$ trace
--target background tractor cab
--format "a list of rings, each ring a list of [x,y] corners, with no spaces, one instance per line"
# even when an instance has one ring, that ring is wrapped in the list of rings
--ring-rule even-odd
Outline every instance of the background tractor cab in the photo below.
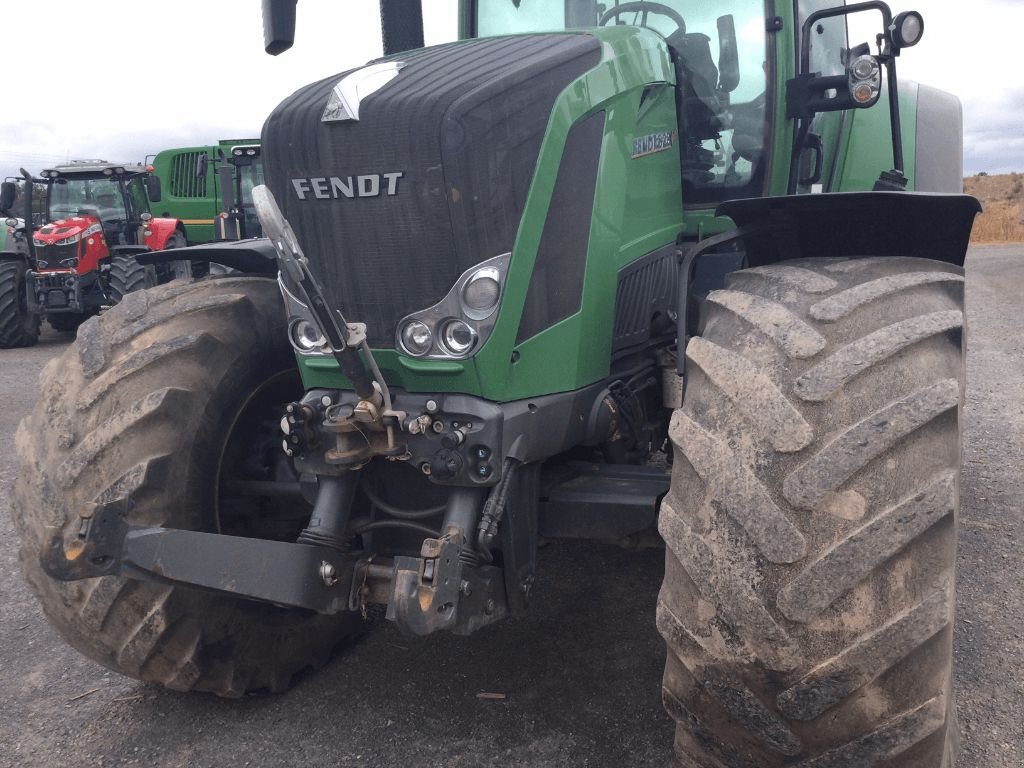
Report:
[[[46,317],[55,329],[70,332],[104,305],[116,304],[126,292],[170,279],[183,270],[180,264],[166,264],[148,271],[134,258],[141,253],[184,246],[185,240],[180,220],[152,217],[149,204],[161,200],[160,181],[147,166],[94,160],[82,160],[46,169],[38,179],[23,170],[24,248],[20,256],[24,266],[25,311]],[[5,200],[16,195],[14,182],[4,182]],[[45,200],[41,213],[33,209],[41,196]],[[15,259],[9,248],[4,258]]]
[[[231,146],[226,154],[222,147],[217,150],[216,170],[221,196],[221,210],[216,218],[214,226],[214,241],[234,241],[262,236],[262,229],[252,200],[252,188],[264,184],[261,148],[258,142]],[[209,170],[209,155],[203,154],[198,157],[196,176],[204,179]]]

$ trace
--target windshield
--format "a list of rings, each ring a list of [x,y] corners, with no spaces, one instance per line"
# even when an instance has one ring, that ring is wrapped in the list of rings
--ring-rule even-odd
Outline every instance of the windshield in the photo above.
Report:
[[[124,202],[116,179],[103,177],[94,179],[74,178],[59,178],[53,182],[50,190],[49,207],[50,221],[78,215],[92,215],[104,220],[127,219]]]
[[[679,91],[680,155],[685,204],[702,204],[761,194],[765,177],[764,149],[767,141],[766,101],[768,58],[764,0],[666,0],[662,2],[596,2],[592,0],[477,0],[475,17],[478,36],[558,31],[572,28],[623,25],[644,26],[664,36],[675,65]]]
[[[240,165],[237,167],[239,196],[241,205],[247,207],[253,207],[252,191],[254,187],[265,183],[263,173],[263,169],[261,161],[245,165]]]

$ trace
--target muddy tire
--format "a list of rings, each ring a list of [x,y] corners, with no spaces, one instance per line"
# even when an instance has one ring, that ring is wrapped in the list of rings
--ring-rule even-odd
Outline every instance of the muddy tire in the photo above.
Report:
[[[40,316],[29,311],[27,303],[26,286],[26,267],[24,262],[16,260],[1,260],[0,265],[0,349],[27,347],[33,346],[37,343],[40,331]]]
[[[951,653],[960,449],[958,415],[963,393],[963,269],[917,258],[788,262],[734,273],[703,307],[702,334],[687,345],[687,393],[670,426],[675,450],[671,491],[661,506],[659,528],[667,545],[665,581],[658,602],[658,628],[669,646],[662,699],[676,722],[677,766],[708,768],[949,768],[955,761]]]
[[[243,505],[227,493],[226,467],[233,452],[241,454],[240,465],[275,462],[281,451],[246,449],[257,442],[242,426],[274,423],[267,413],[245,410],[267,400],[276,405],[301,393],[277,287],[273,280],[241,277],[172,284],[127,295],[121,304],[82,325],[76,343],[43,370],[38,407],[20,425],[15,439],[21,466],[15,486],[13,513],[21,544],[19,561],[50,622],[78,651],[123,674],[178,690],[200,690],[233,697],[255,689],[284,690],[299,670],[324,664],[335,647],[354,630],[354,615],[326,616],[271,606],[194,589],[153,584],[115,576],[72,582],[53,581],[40,568],[39,555],[54,526],[63,530],[69,542],[79,528],[78,511],[91,502],[129,496],[135,503],[129,518],[133,524],[287,539],[302,527],[302,509],[292,520],[262,519],[280,511],[281,501],[249,497]],[[251,520],[231,518],[241,507],[249,511]],[[281,536],[266,533],[280,525]],[[272,479],[257,474],[242,479]]]
[[[107,278],[107,297],[111,304],[119,304],[126,295],[135,291],[153,287],[156,283],[154,272],[152,268],[139,263],[134,256],[116,255],[111,258],[110,269]]]

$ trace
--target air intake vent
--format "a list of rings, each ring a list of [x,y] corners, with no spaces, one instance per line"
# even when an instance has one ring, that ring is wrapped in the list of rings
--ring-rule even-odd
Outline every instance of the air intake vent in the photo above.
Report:
[[[196,174],[198,159],[206,153],[199,151],[181,153],[174,157],[171,166],[170,191],[171,196],[181,198],[203,198],[207,196],[205,175],[199,178]]]

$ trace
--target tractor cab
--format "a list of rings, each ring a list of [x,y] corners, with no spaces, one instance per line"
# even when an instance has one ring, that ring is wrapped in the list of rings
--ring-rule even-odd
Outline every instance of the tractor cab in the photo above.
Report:
[[[37,250],[37,259],[47,263],[39,268],[73,266],[81,273],[96,269],[99,261],[107,255],[108,245],[140,245],[146,242],[146,223],[151,219],[149,189],[156,193],[159,188],[159,181],[154,185],[145,167],[137,164],[116,164],[89,160],[43,170],[43,177],[47,189],[44,225],[34,233],[33,240]],[[75,251],[63,259],[55,258],[53,248],[62,246],[67,251]],[[85,247],[79,247],[82,236],[86,236]],[[62,263],[73,257],[76,263]]]
[[[264,183],[261,149],[260,144],[243,144],[230,147],[228,155],[221,152],[220,163],[217,169],[222,199],[222,209],[215,222],[215,241],[238,240],[262,236],[262,231],[252,198],[253,188]]]
[[[737,199],[863,188],[865,165],[876,167],[877,190],[960,191],[960,181],[950,165],[950,173],[926,173],[924,181],[915,185],[915,157],[904,158],[896,61],[902,50],[920,42],[924,28],[921,16],[912,11],[893,16],[883,2],[846,5],[830,0],[794,0],[794,17],[773,16],[773,3],[760,0],[728,0],[711,4],[698,0],[677,0],[598,3],[593,0],[523,4],[506,0],[471,0],[463,6],[461,37],[470,38],[601,28],[640,27],[658,33],[675,77],[677,131],[634,137],[631,158],[678,149],[684,206],[689,212]],[[948,132],[959,123],[959,107],[939,93],[908,83],[902,100],[938,113],[942,145],[956,144],[962,138]],[[847,17],[865,12],[879,15],[886,33],[869,42],[849,40]],[[856,145],[839,151],[855,124],[860,131],[884,134],[875,146]],[[857,114],[876,105],[885,94],[890,108]],[[639,108],[652,107],[655,99],[646,92]],[[918,136],[928,147],[940,139]],[[917,122],[910,116],[907,125],[913,130]]]

